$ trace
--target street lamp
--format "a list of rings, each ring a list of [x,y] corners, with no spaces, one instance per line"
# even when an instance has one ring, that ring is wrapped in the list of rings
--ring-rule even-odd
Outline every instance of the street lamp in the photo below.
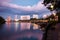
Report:
[[[53,11],[54,6],[52,5],[50,6]]]

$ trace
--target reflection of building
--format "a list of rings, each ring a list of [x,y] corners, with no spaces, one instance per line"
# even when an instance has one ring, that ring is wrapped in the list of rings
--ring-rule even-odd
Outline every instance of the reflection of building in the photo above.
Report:
[[[21,16],[21,20],[30,20],[30,15],[23,15],[25,16]]]
[[[10,31],[11,27],[11,22],[6,22],[7,31]]]
[[[34,18],[38,19],[38,15],[34,14],[33,17]]]
[[[14,27],[16,32],[18,29],[19,22],[15,22],[14,25],[16,26]]]
[[[39,26],[35,24],[33,24],[33,29],[35,30],[39,28]]]
[[[58,21],[58,15],[57,17],[56,13],[53,13],[55,21]]]
[[[21,23],[21,28],[20,26],[21,29],[19,30],[29,30],[30,28],[31,23]]]

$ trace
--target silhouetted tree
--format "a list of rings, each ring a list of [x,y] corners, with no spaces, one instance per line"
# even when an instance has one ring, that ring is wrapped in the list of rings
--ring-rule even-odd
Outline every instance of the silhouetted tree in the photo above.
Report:
[[[58,16],[58,22],[60,22],[60,0],[44,0],[43,3],[46,7],[47,5],[47,8],[51,11],[56,11],[56,13]]]
[[[0,16],[0,24],[1,24],[5,23],[5,19],[4,18]]]
[[[58,22],[60,22],[60,0],[44,0],[43,3],[47,8],[48,9],[52,12],[52,11],[56,11],[56,13],[58,16]],[[47,27],[46,27],[44,40],[47,40],[47,35],[48,31],[52,26],[53,24],[56,25],[53,23],[49,23]],[[50,17],[51,17],[51,16],[50,15]],[[52,15],[52,17],[53,17],[53,16]]]

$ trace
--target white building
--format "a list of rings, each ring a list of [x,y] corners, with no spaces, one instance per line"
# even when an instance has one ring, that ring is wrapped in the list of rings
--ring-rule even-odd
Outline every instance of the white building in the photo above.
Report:
[[[37,14],[33,14],[33,18],[34,18],[38,19],[38,15]]]
[[[18,15],[15,15],[15,19],[13,20],[18,21],[19,20],[18,17]]]
[[[22,16],[21,16],[20,20],[30,20],[30,15],[24,15]]]
[[[43,15],[43,17],[44,19],[48,17],[48,15]]]

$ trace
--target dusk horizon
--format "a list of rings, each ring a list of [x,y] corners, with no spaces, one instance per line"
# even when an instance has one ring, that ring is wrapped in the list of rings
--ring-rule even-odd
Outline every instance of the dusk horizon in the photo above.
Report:
[[[60,0],[0,0],[0,40],[60,40]]]
[[[14,19],[14,16],[17,15],[18,15],[18,18],[23,15],[30,15],[32,17],[33,14],[37,14],[39,17],[40,18],[44,16],[42,15],[51,15],[51,12],[42,4],[43,0],[0,0],[0,16],[1,16],[5,19],[9,16],[11,16],[12,19]]]

